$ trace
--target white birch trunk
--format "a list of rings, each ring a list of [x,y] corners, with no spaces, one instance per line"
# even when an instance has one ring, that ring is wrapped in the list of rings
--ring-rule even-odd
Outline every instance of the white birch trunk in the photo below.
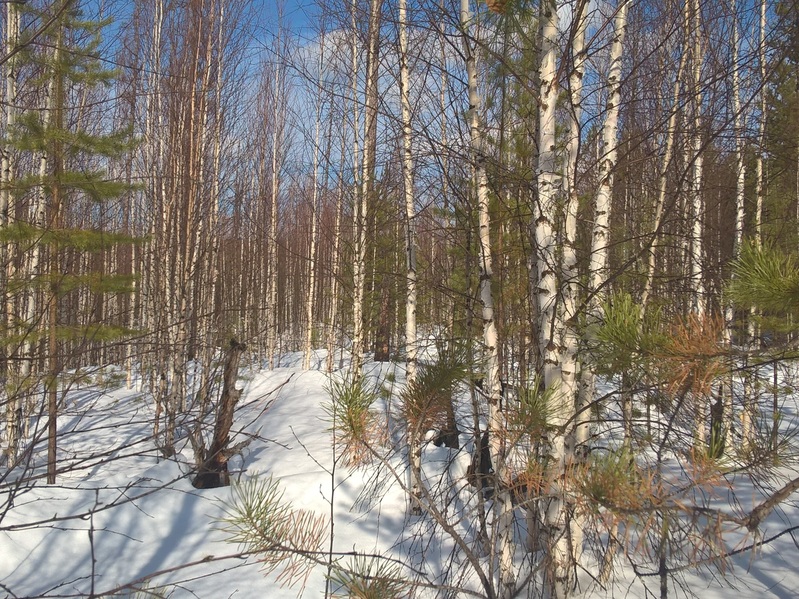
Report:
[[[339,301],[340,252],[341,238],[341,223],[344,195],[343,172],[339,179],[339,187],[336,199],[336,212],[333,237],[332,262],[331,269],[330,312],[328,317],[329,321],[327,335],[327,359],[326,366],[327,372],[332,372],[334,368],[335,348]],[[344,128],[342,128],[342,143],[341,150],[344,151]]]
[[[766,91],[767,75],[766,38],[766,0],[760,0],[759,32],[759,51],[760,89],[759,93],[760,107],[760,119],[758,125],[758,147],[756,161],[756,200],[755,223],[755,242],[758,248],[762,243],[762,219],[765,194],[764,159],[765,147],[765,132],[767,105]]]
[[[365,205],[362,188],[359,140],[360,136],[360,120],[358,106],[358,59],[357,0],[352,0],[351,8],[352,42],[351,47],[352,69],[353,125],[353,175],[354,179],[353,222],[355,252],[353,270],[353,334],[351,346],[351,362],[350,371],[353,378],[361,377],[363,342],[363,309],[365,254],[364,240],[366,216],[363,212]]]
[[[403,139],[403,180],[405,203],[406,229],[406,241],[405,246],[407,271],[406,288],[406,322],[405,333],[407,369],[407,379],[410,383],[415,378],[417,357],[416,336],[417,273],[416,256],[415,211],[411,117],[409,93],[407,14],[407,0],[399,0],[400,93]]]
[[[564,294],[569,295],[568,282],[562,279],[567,266],[559,255],[556,226],[562,187],[558,164],[556,140],[556,106],[558,94],[557,69],[558,8],[555,1],[547,0],[541,4],[541,31],[539,129],[539,151],[537,172],[538,196],[538,209],[534,215],[537,256],[537,273],[534,289],[539,315],[539,344],[545,387],[552,392],[550,425],[552,429],[550,441],[550,496],[546,504],[544,518],[547,537],[546,589],[555,598],[567,597],[573,587],[574,556],[569,528],[568,517],[566,470],[572,458],[567,442],[567,425],[575,413],[576,383],[573,337],[563,319],[565,315],[558,305]]]
[[[317,212],[319,185],[318,176],[322,94],[321,88],[318,93],[315,118],[315,138],[313,152],[313,181],[311,213],[311,233],[309,253],[309,260],[308,291],[305,309],[306,315],[305,347],[303,365],[304,370],[310,369],[314,323],[313,318],[313,309],[315,300],[317,244]],[[324,62],[324,51],[325,37],[322,33],[318,68],[319,70],[318,77],[321,82]]]
[[[204,271],[207,279],[201,286],[200,314],[206,315],[201,321],[199,337],[202,341],[202,380],[200,391],[202,401],[206,402],[211,384],[212,372],[212,362],[215,352],[213,333],[220,330],[215,308],[216,289],[219,278],[218,264],[219,245],[218,224],[221,189],[222,129],[223,78],[225,63],[225,1],[218,3],[216,77],[214,86],[215,108],[213,138],[212,186],[211,203],[208,207],[207,241],[208,247],[205,253]]]
[[[587,2],[580,1],[576,5],[571,26],[572,36],[572,71],[569,78],[568,98],[571,105],[569,131],[565,154],[562,185],[566,200],[566,210],[562,245],[561,286],[563,297],[560,320],[564,323],[572,322],[575,317],[578,292],[577,253],[576,249],[577,227],[577,213],[579,209],[579,193],[577,187],[577,171],[581,136],[582,98],[582,85],[585,69],[585,42],[587,22]],[[576,377],[580,367],[577,357],[578,339],[573,327],[566,325],[563,331],[563,347],[560,358],[562,371],[572,373],[575,394],[570,397],[579,400]],[[569,522],[571,538],[570,543],[574,561],[579,560],[582,553],[583,537],[583,519],[575,515]],[[574,455],[580,429],[585,429],[585,437],[587,441],[588,414],[587,410],[579,414],[567,439],[567,453]],[[576,410],[580,404],[572,404],[572,409]]]
[[[690,274],[693,298],[692,309],[701,322],[704,318],[707,310],[707,304],[703,273],[704,261],[703,235],[704,229],[703,174],[702,107],[703,96],[701,75],[703,63],[703,51],[701,33],[701,13],[699,0],[690,0],[690,18],[686,18],[686,33],[690,32],[690,37],[692,44],[691,53],[693,80],[693,130],[690,137],[691,143],[686,149],[689,153],[688,160],[693,159],[691,181],[689,214],[692,222],[689,250]],[[709,413],[709,398],[698,394],[694,398],[695,408],[694,439],[697,447],[707,447],[708,442],[707,425]]]
[[[703,178],[703,143],[701,130],[702,124],[702,103],[703,99],[702,86],[703,47],[701,33],[701,14],[699,0],[692,0],[692,12],[693,21],[691,29],[693,45],[691,53],[692,58],[694,95],[693,104],[694,129],[692,136],[692,156],[693,160],[691,198],[692,226],[690,258],[691,258],[691,276],[694,298],[693,309],[701,319],[706,313],[706,296],[703,273],[704,259],[703,237],[704,223]]]
[[[765,37],[766,17],[766,0],[761,0],[759,7],[759,23],[758,60],[760,75],[759,107],[760,117],[758,125],[758,139],[756,155],[755,178],[756,178],[754,228],[754,243],[759,249],[762,245],[762,218],[765,193],[764,156],[765,148],[765,129],[767,105],[765,92],[767,79],[766,64],[766,41]],[[758,415],[758,408],[754,397],[755,393],[750,377],[746,379],[745,404],[741,415],[742,423],[742,437],[745,444],[750,445],[756,443],[756,422]],[[747,336],[751,349],[755,349],[757,333],[755,322],[756,310],[752,307],[749,315]]]
[[[478,205],[478,222],[480,283],[479,292],[482,308],[484,356],[486,373],[484,388],[489,398],[489,448],[494,468],[495,486],[494,503],[499,581],[497,597],[508,598],[514,595],[515,587],[513,524],[513,508],[509,491],[504,484],[507,480],[505,461],[504,435],[505,425],[500,407],[501,395],[501,385],[499,376],[498,337],[494,314],[494,306],[491,285],[493,273],[492,266],[488,187],[480,112],[481,100],[478,94],[476,57],[469,40],[469,30],[472,24],[472,17],[468,0],[461,0],[461,25],[464,31],[463,44],[468,80],[469,111],[468,115],[471,151]]]
[[[655,215],[652,228],[652,239],[649,247],[645,281],[640,300],[642,319],[649,299],[653,285],[656,266],[656,248],[662,222],[668,183],[668,173],[674,154],[674,149],[679,111],[679,98],[682,85],[682,80],[687,63],[688,52],[685,47],[682,52],[673,87],[669,120],[667,127],[662,166],[659,174],[658,193],[655,208]]]
[[[565,161],[563,188],[568,197],[564,252],[564,279],[569,287],[564,301],[564,320],[570,320],[575,314],[577,291],[576,219],[579,206],[579,195],[576,183],[578,154],[581,138],[582,88],[585,66],[585,38],[587,23],[587,2],[578,4],[572,28],[573,34],[572,42],[573,70],[569,79],[571,109],[570,130]],[[578,396],[577,419],[575,426],[572,451],[585,444],[588,438],[588,418],[590,411],[580,412],[579,410],[591,401],[592,389],[588,395],[582,394]],[[614,68],[613,57],[616,41],[614,38],[611,54],[611,63],[609,77],[612,86],[614,85]],[[592,264],[598,254],[592,247]],[[598,222],[599,210],[597,207],[595,221],[595,231]],[[584,377],[591,375],[590,370],[582,370]],[[600,186],[602,179],[602,166],[600,162]],[[576,338],[569,342],[576,348]],[[579,546],[574,548],[579,552]],[[619,54],[621,45],[619,40]],[[617,70],[620,70],[620,61]],[[618,80],[618,72],[615,76]]]
[[[7,385],[7,380],[2,381],[2,395],[6,400],[6,456],[9,469],[13,466],[16,460],[19,443],[19,431],[21,424],[20,398],[16,385]],[[14,211],[13,201],[9,185],[13,177],[12,148],[7,143],[2,149],[2,158],[0,164],[0,228],[12,224]],[[2,326],[10,331],[14,325],[15,313],[13,296],[7,289],[8,282],[14,275],[14,244],[10,243],[2,245],[2,274],[6,275],[2,286],[4,314]],[[17,86],[17,69],[15,57],[11,56],[5,64],[5,95],[6,113],[5,131],[8,136],[16,123]],[[17,4],[9,1],[6,5],[6,31],[5,44],[6,54],[15,51],[19,34],[19,17]],[[16,353],[14,346],[8,345],[3,377],[7,379],[11,366],[8,359]]]
[[[613,22],[613,38],[611,42],[608,73],[608,91],[605,109],[605,117],[602,127],[602,142],[598,176],[599,184],[595,199],[591,246],[589,261],[588,306],[589,319],[596,322],[600,317],[601,303],[606,294],[603,288],[608,276],[608,245],[610,241],[610,222],[614,173],[617,162],[618,144],[618,121],[621,98],[621,86],[622,60],[629,4],[629,0],[620,0]],[[596,386],[596,376],[592,368],[583,366],[577,407],[578,413],[575,435],[575,448],[579,456],[586,455],[589,436],[588,419],[591,411],[589,407],[594,398]],[[600,580],[606,580],[609,575],[616,549],[615,538],[618,529],[614,526],[603,562]],[[631,395],[623,388],[622,395],[626,439],[630,438]]]
[[[745,165],[743,147],[743,115],[740,94],[740,82],[739,45],[740,41],[738,17],[736,0],[731,0],[730,9],[732,21],[731,62],[732,60],[733,123],[737,178],[736,176],[736,214],[734,235],[733,258],[739,257],[742,245],[745,210]],[[729,455],[732,445],[728,435],[732,425],[733,413],[732,399],[733,391],[732,373],[729,379],[722,386],[719,401],[723,402],[722,407],[721,422],[712,428],[720,435],[719,441],[724,441],[724,448],[725,454]],[[732,304],[728,303],[725,307],[725,314],[724,341],[728,346],[732,344],[732,327],[734,320],[734,310]],[[746,416],[742,414],[742,421],[746,421]],[[748,403],[744,396],[744,404]]]
[[[601,288],[607,280],[608,246],[610,239],[610,221],[614,171],[617,163],[618,143],[618,121],[621,98],[621,75],[624,38],[626,31],[629,0],[620,0],[614,20],[614,33],[610,51],[610,63],[608,71],[608,83],[610,87],[606,102],[606,111],[602,129],[602,155],[599,162],[598,187],[595,200],[594,219],[589,267],[589,292],[592,296],[591,305],[594,313],[599,306],[602,295]]]
[[[354,330],[352,348],[352,370],[356,378],[362,375],[363,356],[365,345],[365,337],[363,325],[363,305],[365,296],[366,266],[367,215],[370,199],[374,186],[378,89],[378,65],[382,0],[371,0],[370,5],[365,90],[364,131],[364,140],[361,182],[360,208],[356,225],[356,256],[354,306]]]
[[[269,370],[273,370],[275,366],[275,359],[278,323],[278,262],[277,239],[278,200],[280,189],[279,164],[278,155],[280,151],[281,131],[280,98],[282,66],[278,64],[275,68],[274,88],[273,127],[271,165],[270,225],[267,240],[268,278],[267,283],[266,329],[267,337],[267,357]],[[279,38],[276,46],[281,47]]]
[[[399,33],[400,93],[403,145],[402,165],[405,207],[406,301],[405,317],[406,373],[406,385],[412,385],[416,378],[417,353],[416,344],[416,314],[417,292],[415,220],[415,210],[411,124],[411,111],[409,95],[408,48],[407,19],[407,0],[399,0]],[[408,451],[409,455],[411,496],[409,501],[411,514],[421,515],[422,482],[421,477],[421,436],[422,432],[417,424],[408,421]]]

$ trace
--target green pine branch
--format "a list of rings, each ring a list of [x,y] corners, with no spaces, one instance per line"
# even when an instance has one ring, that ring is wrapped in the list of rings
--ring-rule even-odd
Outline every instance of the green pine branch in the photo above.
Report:
[[[741,255],[732,265],[733,278],[727,289],[727,295],[734,304],[742,308],[757,308],[765,313],[782,314],[795,312],[799,306],[799,267],[795,257],[770,246],[757,247],[754,243],[745,243],[742,248]]]

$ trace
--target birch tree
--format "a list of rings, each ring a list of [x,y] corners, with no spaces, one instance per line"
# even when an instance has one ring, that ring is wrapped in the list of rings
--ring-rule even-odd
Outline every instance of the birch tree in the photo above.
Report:
[[[538,164],[536,174],[538,196],[534,212],[535,268],[534,290],[539,317],[539,349],[544,386],[551,394],[548,423],[552,431],[549,441],[548,480],[552,481],[544,510],[547,550],[545,569],[546,587],[553,597],[566,597],[573,588],[572,574],[574,570],[575,550],[572,546],[569,517],[567,469],[573,458],[573,451],[567,442],[568,427],[574,415],[577,385],[577,338],[567,321],[572,315],[567,312],[573,304],[572,274],[567,250],[559,251],[557,224],[562,218],[567,227],[565,239],[573,238],[574,233],[568,230],[573,220],[567,214],[560,216],[561,206],[569,206],[562,198],[563,181],[558,158],[556,134],[556,112],[559,89],[557,74],[559,7],[555,1],[541,2],[541,28],[539,80],[540,85],[539,106]],[[573,31],[580,31],[578,22]]]
[[[320,47],[317,77],[320,82],[317,94],[315,114],[315,131],[313,148],[312,171],[312,182],[311,223],[309,257],[308,266],[309,271],[308,280],[308,296],[306,302],[306,333],[303,364],[303,369],[307,371],[310,367],[314,326],[313,311],[315,299],[316,281],[317,242],[319,179],[319,156],[321,116],[322,108],[322,89],[321,84],[325,59],[325,37],[323,31],[320,37]]]
[[[691,279],[694,298],[692,308],[700,319],[704,317],[707,311],[707,303],[703,269],[704,265],[703,225],[705,212],[703,200],[703,173],[704,161],[702,132],[703,96],[702,70],[704,59],[704,50],[702,40],[702,16],[699,0],[690,0],[690,25],[687,21],[686,26],[690,28],[693,100],[692,104],[693,126],[691,137],[690,157],[688,161],[692,166],[690,195],[691,201],[691,219],[692,225],[690,251]],[[705,436],[698,430],[701,442]]]
[[[12,367],[10,359],[19,354],[14,346],[8,346],[3,349],[3,362],[0,377],[4,391],[0,392],[6,401],[6,443],[5,452],[9,469],[16,462],[21,422],[20,396],[17,390],[7,384]],[[3,278],[1,286],[3,317],[0,325],[7,335],[14,325],[15,315],[15,303],[8,287],[9,280],[15,276],[14,243],[3,243],[0,247],[0,274]],[[0,228],[5,228],[13,222],[15,208],[10,190],[10,183],[14,176],[13,149],[12,144],[5,143],[1,149],[0,166]],[[11,55],[3,67],[5,86],[5,131],[10,132],[15,127],[17,104],[17,78],[18,74],[17,59]],[[16,3],[10,1],[6,6],[5,39],[5,51],[9,54],[17,49],[19,34],[19,11]]]
[[[415,223],[415,201],[414,190],[411,115],[409,88],[407,13],[407,0],[399,0],[398,12],[399,62],[400,69],[399,78],[402,132],[402,165],[405,214],[406,294],[405,318],[406,378],[406,384],[412,386],[416,378],[417,358],[416,328],[417,274]],[[416,515],[421,515],[421,429],[412,422],[408,422],[408,447],[411,476],[411,512]]]
[[[732,24],[731,53],[731,62],[730,71],[731,75],[734,147],[735,162],[737,174],[735,192],[735,222],[733,246],[733,259],[739,258],[743,240],[745,209],[745,181],[746,167],[744,154],[743,125],[744,116],[741,104],[740,77],[740,35],[737,4],[736,0],[731,0],[730,9]],[[712,410],[711,436],[713,441],[721,451],[728,452],[731,446],[728,432],[731,428],[733,387],[731,380],[721,385],[718,401],[722,402],[721,410],[716,409]],[[734,319],[734,310],[732,304],[725,305],[725,317],[724,340],[727,345],[732,345],[732,326]],[[748,403],[745,397],[743,403]],[[742,421],[747,421],[745,415]]]
[[[609,87],[605,103],[605,113],[601,136],[601,154],[599,163],[598,184],[594,204],[594,215],[588,271],[588,313],[592,321],[599,318],[602,299],[606,294],[604,287],[608,278],[608,246],[610,242],[610,229],[614,173],[617,163],[618,145],[618,123],[621,101],[623,51],[629,5],[629,0],[620,0],[615,12],[607,78]],[[579,402],[577,409],[579,418],[576,430],[576,447],[584,447],[588,439],[587,407],[593,399],[596,384],[594,371],[586,365],[582,370]],[[625,407],[625,435],[629,432],[628,427],[630,407]]]
[[[367,230],[369,204],[372,200],[374,188],[377,134],[378,70],[379,66],[382,13],[382,0],[370,0],[367,40],[366,75],[364,97],[364,139],[362,159],[360,166],[360,190],[356,200],[355,245],[354,296],[353,312],[354,326],[352,346],[352,371],[357,378],[362,375],[363,357],[365,342],[363,309],[366,285]],[[353,77],[357,77],[356,63],[354,62]]]
[[[269,230],[267,238],[266,267],[268,275],[267,283],[265,312],[267,319],[266,327],[267,337],[267,352],[268,366],[271,371],[275,366],[277,336],[278,332],[278,274],[279,270],[277,245],[278,215],[278,203],[279,199],[282,161],[282,148],[285,118],[283,113],[285,106],[282,100],[285,77],[285,65],[279,61],[274,70],[274,79],[273,88],[274,98],[271,147],[271,168],[270,172],[271,180]],[[276,43],[277,55],[279,59],[282,47],[279,34]]]
[[[399,31],[400,95],[402,126],[403,160],[402,165],[406,223],[405,228],[405,246],[407,273],[406,278],[406,318],[405,335],[407,380],[412,381],[415,375],[417,358],[416,327],[417,281],[416,239],[415,228],[415,207],[411,118],[411,108],[409,96],[410,81],[408,63],[407,0],[399,0]]]
[[[602,299],[607,296],[605,286],[608,280],[608,248],[610,241],[610,229],[614,172],[617,164],[618,146],[618,123],[622,95],[622,63],[629,0],[620,0],[615,12],[609,58],[607,81],[609,87],[605,102],[605,116],[602,124],[598,182],[594,203],[594,214],[588,270],[587,309],[589,321],[594,324],[600,321]],[[586,454],[589,437],[589,414],[596,390],[596,376],[593,364],[582,364],[575,428],[575,449],[580,456]],[[631,443],[632,396],[623,389],[623,413],[625,442]],[[609,543],[599,580],[606,580],[609,575],[616,544],[617,529],[613,527],[609,536]],[[596,339],[588,339],[588,343],[595,343]],[[575,543],[576,551],[580,550],[579,544]]]
[[[704,269],[705,263],[703,235],[704,237],[705,205],[703,199],[704,153],[702,136],[703,90],[702,70],[704,59],[704,50],[702,40],[702,14],[699,0],[690,0],[690,5],[686,5],[686,39],[690,39],[690,56],[692,71],[692,101],[691,106],[693,121],[690,136],[690,143],[686,145],[686,162],[691,165],[691,186],[689,192],[690,201],[688,206],[691,229],[689,248],[690,277],[692,292],[691,308],[699,322],[704,322],[708,314]],[[697,447],[705,447],[708,442],[706,426],[709,414],[708,398],[697,393],[694,398],[695,416],[694,434]]]
[[[499,342],[494,315],[494,305],[491,285],[493,273],[492,266],[488,185],[485,162],[484,135],[480,119],[481,100],[478,94],[477,67],[476,58],[471,39],[474,26],[469,0],[461,0],[461,26],[463,30],[463,51],[466,61],[469,106],[468,119],[472,176],[477,201],[479,254],[478,263],[480,274],[479,298],[482,305],[483,339],[483,355],[485,366],[484,390],[488,396],[489,407],[488,422],[491,457],[496,479],[500,481],[506,480],[505,450],[503,442],[505,425],[503,415],[500,409],[501,387],[499,372],[498,346]],[[499,597],[511,597],[515,591],[515,573],[513,561],[513,510],[509,490],[497,484],[494,497],[499,581]]]

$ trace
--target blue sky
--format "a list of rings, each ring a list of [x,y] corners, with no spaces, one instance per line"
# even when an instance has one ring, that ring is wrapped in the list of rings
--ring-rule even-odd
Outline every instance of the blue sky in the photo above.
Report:
[[[258,14],[257,20],[259,25],[269,30],[277,26],[279,9],[282,8],[284,21],[289,28],[296,31],[306,29],[313,28],[318,8],[315,0],[252,0],[252,6]],[[112,0],[104,3],[107,11],[116,16],[117,20],[123,21],[131,14],[136,0]],[[86,0],[89,5],[93,2],[97,2],[102,0]]]
[[[314,16],[318,9],[314,0],[254,0],[254,5],[262,7],[263,15],[262,21],[266,24],[270,26],[277,24],[279,11],[282,4],[283,17],[287,25],[293,30],[305,29],[313,26]]]

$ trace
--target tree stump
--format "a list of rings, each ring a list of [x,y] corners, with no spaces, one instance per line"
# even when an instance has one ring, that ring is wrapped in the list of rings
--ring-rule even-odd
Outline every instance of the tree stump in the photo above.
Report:
[[[223,374],[223,387],[217,410],[215,428],[211,446],[200,465],[193,483],[194,488],[214,488],[229,485],[228,459],[241,448],[232,449],[228,447],[230,440],[230,431],[232,427],[235,407],[243,391],[235,388],[238,371],[238,367],[241,354],[245,351],[247,345],[239,343],[235,338],[231,340]]]

